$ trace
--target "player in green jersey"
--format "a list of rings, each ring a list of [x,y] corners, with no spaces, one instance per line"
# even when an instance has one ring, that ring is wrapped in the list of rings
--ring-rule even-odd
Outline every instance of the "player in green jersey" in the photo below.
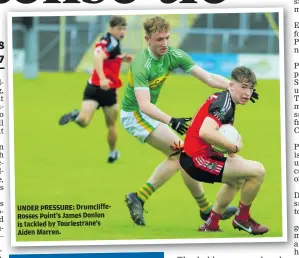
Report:
[[[180,68],[211,87],[222,89],[227,89],[230,83],[228,79],[218,75],[212,74],[195,65],[191,58],[182,50],[174,48],[169,46],[170,30],[170,26],[168,22],[159,16],[145,20],[144,25],[148,47],[136,55],[130,67],[129,76],[129,80],[125,90],[125,95],[122,104],[121,117],[122,125],[130,134],[134,136],[142,142],[146,143],[165,154],[168,158],[158,166],[152,175],[142,187],[136,192],[127,194],[125,200],[130,212],[131,217],[135,224],[144,226],[143,208],[144,204],[152,194],[175,174],[177,170],[181,170],[177,156],[170,156],[174,150],[170,147],[174,142],[178,145],[182,142],[178,136],[168,127],[170,127],[181,135],[185,134],[188,127],[188,122],[192,118],[175,118],[161,111],[155,104],[165,81],[173,69]],[[202,187],[201,183],[197,182],[182,171],[182,176],[185,183],[200,208],[200,215],[203,220],[207,219],[212,209],[213,205],[208,199]],[[237,211],[237,207],[228,207],[222,216],[222,219],[227,219],[234,215]]]

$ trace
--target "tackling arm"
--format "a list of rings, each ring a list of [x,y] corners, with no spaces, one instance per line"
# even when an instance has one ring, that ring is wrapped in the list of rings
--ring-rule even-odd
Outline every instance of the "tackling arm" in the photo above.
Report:
[[[231,81],[222,76],[215,74],[210,73],[207,71],[203,69],[198,66],[195,66],[191,68],[191,74],[198,79],[204,83],[210,86],[210,87],[222,89],[228,89],[230,82]]]
[[[150,102],[150,94],[148,90],[135,90],[135,93],[137,101],[141,111],[151,117],[159,121],[168,125],[177,132],[182,135],[184,135],[185,134],[187,130],[189,125],[187,123],[193,118],[175,118],[168,115],[160,110],[160,109]]]
[[[141,111],[142,112],[151,117],[163,123],[168,124],[170,123],[171,117],[165,113],[160,110],[160,109],[150,102],[150,94],[149,90],[145,89],[146,90],[135,90],[135,93],[137,101]]]
[[[225,137],[220,134],[217,130],[219,127],[216,121],[210,117],[206,117],[199,131],[199,135],[203,140],[212,145],[216,145],[217,146],[225,149],[232,153],[235,153],[239,151],[240,146],[230,143]]]

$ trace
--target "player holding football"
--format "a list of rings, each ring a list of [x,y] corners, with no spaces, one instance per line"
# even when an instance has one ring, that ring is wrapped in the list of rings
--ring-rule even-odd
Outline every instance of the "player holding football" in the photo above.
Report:
[[[119,152],[115,149],[117,140],[116,122],[118,114],[117,93],[117,89],[122,86],[122,82],[119,77],[122,61],[127,62],[131,62],[132,58],[129,54],[121,54],[120,41],[124,38],[126,31],[126,21],[124,17],[118,16],[111,16],[109,23],[109,30],[100,40],[95,46],[94,69],[91,76],[88,81],[87,85],[84,92],[82,106],[80,111],[75,110],[62,116],[59,121],[59,125],[64,125],[72,121],[81,127],[85,127],[89,124],[96,109],[103,108],[103,110],[108,130],[107,140],[109,145],[110,151],[108,159],[108,163],[112,163],[119,158]]]
[[[245,105],[251,97],[255,86],[257,82],[255,74],[248,68],[244,67],[237,67],[232,71],[231,78],[231,82],[227,91],[219,92],[209,97],[196,114],[187,132],[184,145],[184,150],[180,156],[180,166],[188,173],[190,177],[201,182],[213,183],[218,182],[224,184],[217,195],[217,199],[210,214],[209,218],[199,229],[199,231],[222,231],[219,227],[219,221],[226,208],[233,199],[238,191],[241,189],[241,197],[237,213],[233,221],[233,227],[255,235],[262,234],[268,232],[268,228],[258,223],[250,217],[250,207],[258,192],[264,180],[265,172],[264,166],[260,163],[255,161],[247,160],[235,155],[242,147],[241,135],[235,145],[229,142],[217,129],[224,124],[233,124],[236,104]],[[213,149],[212,145],[217,146],[228,151],[230,156],[226,157]]]
[[[142,142],[148,144],[166,155],[167,159],[158,166],[152,175],[142,187],[135,193],[128,193],[125,200],[129,209],[131,217],[135,224],[144,226],[143,208],[145,203],[153,193],[173,176],[180,167],[178,160],[178,156],[168,157],[173,152],[169,145],[179,144],[180,139],[170,128],[182,135],[186,132],[188,126],[187,122],[192,118],[176,118],[169,115],[160,110],[155,104],[159,96],[161,88],[172,70],[176,68],[180,68],[189,73],[211,87],[215,88],[226,89],[228,88],[230,81],[223,77],[218,75],[212,74],[195,65],[189,56],[184,51],[169,46],[170,32],[170,26],[168,22],[159,16],[145,20],[144,26],[148,47],[137,54],[130,66],[128,85],[125,90],[125,95],[122,103],[121,116],[122,125],[130,134],[134,136]],[[200,208],[200,214],[203,221],[208,218],[213,206],[207,197],[200,183],[190,177],[184,172],[182,172],[183,180]],[[237,207],[229,207],[223,212],[222,219],[228,219],[236,213]]]

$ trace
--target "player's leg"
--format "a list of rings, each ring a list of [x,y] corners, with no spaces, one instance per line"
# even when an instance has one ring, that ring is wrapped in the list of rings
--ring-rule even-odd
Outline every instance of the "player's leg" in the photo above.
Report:
[[[203,187],[201,183],[197,184],[197,187],[194,187],[194,180],[196,183],[196,180],[192,179],[181,167],[181,174],[185,184],[194,198],[198,205],[200,209],[200,216],[202,220],[206,221],[209,217],[212,211],[212,209],[214,205],[210,202],[205,193]],[[222,220],[226,220],[230,218],[234,215],[235,215],[238,210],[237,207],[233,206],[228,206],[228,205],[222,210],[220,219]],[[232,190],[235,194],[238,190],[234,188]]]
[[[213,208],[214,212],[219,213],[217,214],[222,214],[226,208],[234,198],[243,185],[245,181],[243,180],[227,180],[225,184],[223,184],[219,191],[218,191],[215,204]],[[234,159],[242,159],[242,157],[235,155],[234,154]],[[223,173],[221,177],[221,182],[223,182]],[[225,163],[226,165],[227,160],[226,158]]]
[[[208,231],[222,231],[219,227],[219,221],[220,221],[224,211],[225,211],[240,189],[244,183],[243,179],[238,181],[231,182],[228,184],[223,184],[219,191],[218,191],[215,203],[211,212],[209,215],[209,217],[206,221],[198,230],[207,232]]]
[[[130,210],[131,216],[135,224],[143,226],[146,224],[143,217],[143,207],[145,202],[151,197],[153,193],[174,175],[179,168],[178,162],[176,157],[167,157],[167,159],[160,163],[146,183],[139,188],[136,193],[130,193],[126,195],[126,199],[127,205]],[[157,127],[153,128],[150,128],[148,123],[148,131],[151,130],[144,139],[144,141],[156,149],[162,152],[167,156],[172,152],[170,147],[174,142],[178,143],[179,139],[175,134],[174,136],[167,126],[161,123],[158,123]],[[149,122],[147,118],[147,121],[142,121],[142,123],[148,122]]]
[[[119,153],[116,149],[117,136],[116,123],[117,118],[118,114],[118,104],[115,104],[111,106],[107,106],[103,107],[103,111],[105,116],[106,125],[108,129],[107,140],[109,146],[110,154],[109,152],[108,163],[112,163],[118,159],[120,154]]]
[[[175,143],[183,142],[166,124],[161,124],[147,137],[146,142],[147,143],[156,149],[164,153],[168,157],[163,162],[158,165],[151,176],[146,183],[147,185],[151,185],[154,190],[156,190],[169,180],[177,171],[181,169],[178,160],[178,156],[169,157],[174,151],[169,147]],[[209,212],[212,208],[212,204],[205,195],[202,187],[200,183],[192,179],[193,178],[183,176],[184,182],[202,210]],[[148,200],[152,193],[143,193],[144,186],[142,186],[137,193],[139,199],[144,203]],[[204,196],[204,199],[199,197]]]
[[[240,201],[245,205],[251,205],[253,201],[257,195],[262,184],[264,180],[265,174],[266,172],[264,167],[261,163],[254,161],[242,159],[228,158],[225,164],[225,168],[224,169],[222,178],[222,182],[227,183],[237,180],[246,180],[241,189],[241,197]]]
[[[99,105],[97,101],[93,100],[83,100],[82,103],[81,109],[78,115],[75,119],[74,122],[81,127],[87,127],[90,122],[94,113],[97,109]]]
[[[239,208],[238,212],[233,221],[233,227],[240,230],[243,230],[251,234],[262,234],[267,233],[269,229],[253,220],[250,215],[250,210],[251,206],[259,191],[263,183],[266,172],[264,167],[261,163],[254,161],[249,160],[233,159],[228,159],[223,175],[223,181],[226,182],[230,181],[233,178],[241,179],[245,180],[240,192],[240,197]]]
[[[251,234],[265,234],[269,229],[264,226],[259,224],[250,217],[250,208],[259,191],[262,184],[264,180],[265,172],[265,168],[261,163],[254,161],[242,159],[228,158],[225,164],[222,177],[222,182],[228,184],[228,186],[222,189],[218,196],[213,209],[214,216],[210,216],[209,225],[206,225],[206,228],[211,228],[218,224],[217,222],[218,218],[225,207],[234,197],[234,195],[229,195],[230,187],[234,184],[241,186],[241,197],[238,212],[234,219],[233,224],[234,228],[238,228],[239,230],[243,230]],[[243,184],[239,184],[240,181]]]
[[[94,100],[84,100],[83,99],[82,104],[80,111],[76,110],[71,111],[71,112],[64,115],[60,118],[59,123],[60,125],[64,125],[70,122],[74,122],[81,127],[86,127],[89,123],[95,111],[98,107],[98,102]]]
[[[221,214],[223,213],[226,208],[231,202],[239,191],[244,183],[244,180],[236,180],[238,181],[233,181],[226,184],[223,184],[217,193],[216,198],[216,200],[213,209],[216,213]]]
[[[76,109],[66,114],[65,114],[60,118],[59,123],[60,125],[64,125],[70,122],[74,122],[81,127],[86,127],[89,123],[96,109],[99,108],[99,102],[98,97],[99,87],[89,84],[87,84],[86,89],[85,87],[84,93],[81,109],[80,111],[76,110]]]
[[[133,221],[138,225],[145,225],[143,214],[143,207],[144,203],[153,193],[153,192],[171,178],[180,167],[176,156],[171,158],[168,157],[172,152],[171,145],[180,141],[179,137],[172,132],[169,127],[139,112],[126,112],[122,110],[121,113],[121,119],[123,127],[132,135],[139,139],[141,142],[145,142],[167,155],[168,158],[158,166],[151,177],[149,179],[136,193],[130,193],[126,195],[126,201]],[[189,188],[193,185],[195,189],[199,187],[197,182],[189,183]],[[203,195],[203,191],[200,188],[196,197]],[[210,202],[205,197],[204,200],[201,204],[208,203]],[[197,191],[194,189],[193,193]]]
[[[137,196],[133,193],[127,195],[127,199],[132,205],[134,211],[135,216],[132,216],[132,218],[136,224],[142,225],[144,224],[143,213],[143,205],[155,191],[171,178],[180,167],[178,160],[178,156],[170,157],[168,156],[174,151],[169,147],[175,143],[183,142],[167,125],[160,123],[157,127],[152,130],[145,138],[145,142],[153,147],[167,155],[167,159],[160,164],[155,170],[152,175],[148,180],[137,192]],[[213,206],[209,201],[202,188],[199,182],[196,181],[189,177],[183,177],[185,183],[188,188],[195,199],[200,208],[203,214],[207,214],[207,217]],[[148,117],[142,114],[144,121],[141,123],[151,125]],[[229,217],[235,214],[236,208],[233,214],[232,212]]]

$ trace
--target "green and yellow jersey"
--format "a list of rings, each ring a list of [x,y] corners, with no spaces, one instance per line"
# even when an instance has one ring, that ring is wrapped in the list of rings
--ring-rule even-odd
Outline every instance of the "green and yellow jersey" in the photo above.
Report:
[[[143,50],[136,55],[130,66],[128,77],[128,82],[125,89],[125,93],[124,98],[122,104],[122,110],[129,112],[134,111],[139,111],[139,107],[136,98],[134,90],[150,90],[150,99],[151,103],[156,104],[162,87],[165,81],[169,75],[171,71],[177,68],[180,68],[187,72],[189,72],[194,65],[195,65],[190,56],[183,51],[183,50],[171,47],[168,47],[168,51],[162,58],[158,59],[150,52],[149,48]]]

